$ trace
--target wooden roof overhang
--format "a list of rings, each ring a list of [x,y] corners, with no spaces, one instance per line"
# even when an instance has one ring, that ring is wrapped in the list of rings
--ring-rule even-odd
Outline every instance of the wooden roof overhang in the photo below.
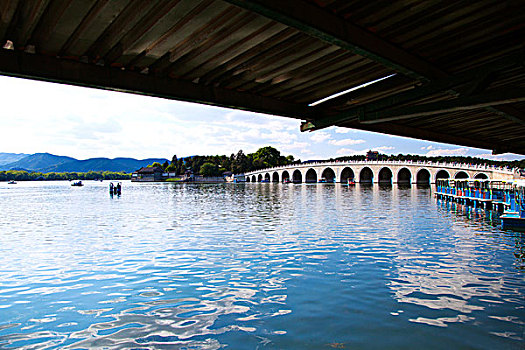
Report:
[[[0,49],[0,74],[149,95],[272,114],[304,120],[301,130],[316,130],[333,125],[493,150],[497,153],[508,152],[525,154],[525,69],[524,62],[525,12],[520,1],[482,0],[477,1],[289,0],[5,0],[0,3],[0,38],[4,49]],[[328,96],[386,76],[391,76],[379,82],[316,105],[311,104]]]

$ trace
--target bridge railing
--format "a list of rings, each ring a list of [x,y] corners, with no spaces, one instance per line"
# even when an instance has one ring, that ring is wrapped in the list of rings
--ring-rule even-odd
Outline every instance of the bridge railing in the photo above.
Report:
[[[496,171],[510,174],[514,173],[516,169],[507,167],[501,167],[490,165],[480,165],[464,163],[456,163],[421,161],[409,161],[337,161],[317,162],[313,162],[285,165],[269,168],[261,169],[245,173],[245,175],[250,175],[275,171],[283,169],[311,167],[318,166],[331,166],[354,165],[362,164],[371,165],[414,165],[435,167],[444,168],[453,168],[461,170],[483,171],[484,170]]]

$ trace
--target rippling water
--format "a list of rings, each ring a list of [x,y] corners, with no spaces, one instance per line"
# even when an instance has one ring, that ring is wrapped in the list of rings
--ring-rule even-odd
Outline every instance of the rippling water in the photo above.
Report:
[[[270,184],[222,185],[124,184],[122,197],[109,198],[107,183],[87,182],[83,188],[70,187],[68,182],[30,182],[11,185],[0,183],[0,349],[60,348],[215,349],[226,347],[233,349],[380,349],[435,348],[523,349],[525,332],[525,238],[522,234],[501,230],[496,215],[435,201],[429,189],[386,187],[348,187],[340,185],[284,185]]]

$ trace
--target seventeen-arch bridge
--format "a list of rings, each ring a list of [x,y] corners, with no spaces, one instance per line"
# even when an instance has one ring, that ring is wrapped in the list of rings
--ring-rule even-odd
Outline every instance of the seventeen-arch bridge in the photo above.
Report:
[[[282,182],[288,180],[295,183],[338,182],[346,183],[350,178],[358,183],[432,184],[439,178],[447,178],[456,179],[465,178],[499,180],[511,180],[517,175],[513,169],[483,165],[448,163],[401,161],[335,161],[333,162],[309,162],[276,167],[252,171],[245,174],[246,182]]]

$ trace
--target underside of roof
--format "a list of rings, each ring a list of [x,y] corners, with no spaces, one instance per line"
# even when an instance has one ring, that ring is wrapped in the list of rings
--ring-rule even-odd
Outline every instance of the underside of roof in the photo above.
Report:
[[[301,130],[311,131],[334,125],[492,150],[496,153],[511,152],[525,155],[525,61],[524,57],[525,15],[520,1],[483,0],[477,1],[290,0],[5,0],[0,3],[0,39],[4,49],[0,49],[0,74],[129,92],[266,113],[304,120]],[[384,77],[388,78],[321,103],[311,104],[334,94]]]

